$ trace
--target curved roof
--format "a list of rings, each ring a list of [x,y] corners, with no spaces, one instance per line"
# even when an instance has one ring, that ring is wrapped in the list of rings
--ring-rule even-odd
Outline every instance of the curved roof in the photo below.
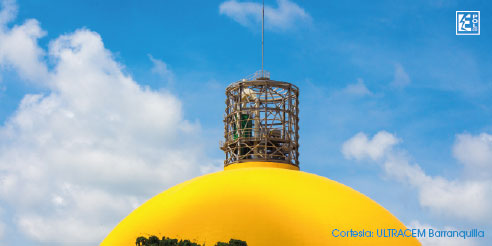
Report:
[[[146,202],[121,221],[100,245],[106,246],[111,245],[134,245],[136,237],[155,235],[160,237],[164,236],[191,240],[202,244],[213,245],[218,241],[225,242],[232,238],[246,241],[250,246],[274,245],[421,245],[415,238],[385,238],[376,236],[376,229],[406,229],[404,225],[388,211],[369,198],[347,186],[323,177],[301,171],[267,167],[250,167],[223,171],[199,177],[170,188]],[[358,230],[373,231],[373,237],[335,237],[339,231]]]

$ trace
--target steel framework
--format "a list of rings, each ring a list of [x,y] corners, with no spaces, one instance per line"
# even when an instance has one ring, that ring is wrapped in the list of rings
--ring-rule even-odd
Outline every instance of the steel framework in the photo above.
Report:
[[[225,140],[221,145],[221,149],[227,154],[223,165],[227,166],[231,164],[254,161],[266,161],[286,163],[299,166],[299,143],[298,127],[299,117],[298,102],[299,90],[295,85],[285,82],[271,80],[263,72],[258,76],[254,76],[252,80],[245,80],[233,83],[226,88],[226,106],[224,119],[225,131]]]

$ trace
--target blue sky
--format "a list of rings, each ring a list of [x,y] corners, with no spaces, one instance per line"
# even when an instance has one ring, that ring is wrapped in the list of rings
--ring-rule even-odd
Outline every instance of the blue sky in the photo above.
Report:
[[[164,189],[189,178],[219,169],[223,156],[217,145],[223,134],[224,90],[227,85],[255,72],[261,65],[261,34],[257,2],[235,1],[19,1],[2,1],[4,8],[0,20],[0,178],[3,187],[0,192],[0,245],[29,245],[76,245],[99,242],[104,234],[136,206]],[[407,225],[443,228],[483,228],[488,233],[492,228],[492,94],[491,1],[270,1],[266,3],[265,69],[271,72],[271,79],[291,82],[300,87],[301,169],[341,182],[367,195],[388,209]],[[481,36],[456,36],[455,15],[456,10],[481,10]],[[149,182],[145,172],[127,182],[135,166],[141,169],[160,170],[156,177],[163,181]],[[95,201],[118,201],[111,207],[97,206],[93,209],[83,209],[84,195]],[[492,239],[488,237],[480,240],[456,241],[457,245],[489,245]],[[450,245],[454,242],[442,241],[424,242],[428,245]],[[79,238],[74,227],[95,237]],[[51,236],[62,229],[67,238],[62,240]],[[42,194],[27,200],[21,194]],[[74,228],[63,228],[65,223],[72,223]],[[38,225],[53,225],[41,230]],[[79,168],[86,171],[73,174]]]

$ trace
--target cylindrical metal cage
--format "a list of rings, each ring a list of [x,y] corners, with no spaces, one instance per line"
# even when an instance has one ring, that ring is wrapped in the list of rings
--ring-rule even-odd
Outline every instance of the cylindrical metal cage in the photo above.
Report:
[[[223,165],[227,166],[231,164],[254,161],[265,161],[286,163],[299,166],[299,143],[298,127],[299,117],[298,102],[299,91],[296,86],[286,82],[275,81],[263,78],[255,80],[235,82],[226,88],[226,107],[224,119],[225,129],[225,141],[220,148],[227,154]]]

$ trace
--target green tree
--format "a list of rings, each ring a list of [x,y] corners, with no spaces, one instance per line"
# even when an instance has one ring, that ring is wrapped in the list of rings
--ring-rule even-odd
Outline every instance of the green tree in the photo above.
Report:
[[[152,246],[159,246],[160,241],[158,237],[156,236],[150,236],[147,242],[147,245]]]
[[[247,243],[244,241],[236,239],[230,239],[229,244],[229,246],[247,246]]]
[[[189,240],[180,240],[176,239],[168,238],[164,236],[160,240],[157,236],[153,235],[148,238],[141,236],[136,239],[136,246],[201,246],[200,244],[193,242]],[[229,243],[222,242],[218,242],[214,245],[216,246],[247,246],[247,243],[245,241],[234,239],[230,239]]]
[[[136,246],[142,246],[146,245],[147,238],[146,238],[142,236],[140,238],[139,236],[136,240]]]

